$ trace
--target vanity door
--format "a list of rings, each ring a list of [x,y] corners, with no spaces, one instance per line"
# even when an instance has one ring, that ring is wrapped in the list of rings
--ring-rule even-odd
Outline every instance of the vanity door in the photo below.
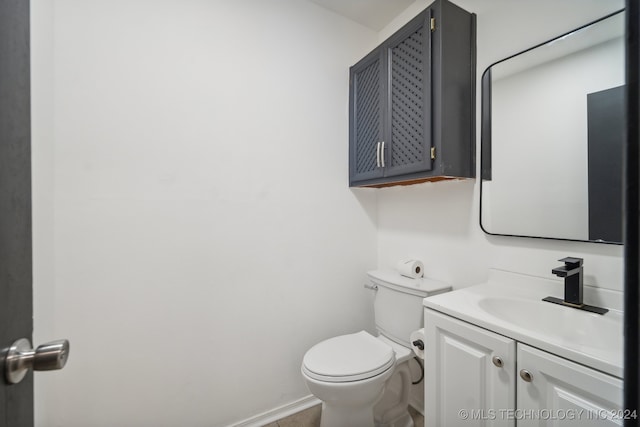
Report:
[[[513,340],[426,308],[425,313],[425,395],[426,408],[425,425],[431,427],[464,425],[465,427],[482,426],[515,426],[515,419],[506,415],[515,409],[515,371],[516,365],[515,352],[516,344]]]
[[[632,418],[634,414],[625,412],[621,409],[623,396],[622,380],[523,344],[517,343],[518,372],[517,385],[517,406],[518,410],[515,414],[518,426],[622,426],[625,417]]]

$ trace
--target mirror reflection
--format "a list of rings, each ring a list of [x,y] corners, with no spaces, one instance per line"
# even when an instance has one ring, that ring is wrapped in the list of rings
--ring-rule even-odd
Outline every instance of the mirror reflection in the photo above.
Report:
[[[577,30],[494,64],[484,72],[482,84],[482,140],[481,227],[489,234],[550,238],[615,243],[622,242],[622,147],[624,132],[624,12],[620,11]]]

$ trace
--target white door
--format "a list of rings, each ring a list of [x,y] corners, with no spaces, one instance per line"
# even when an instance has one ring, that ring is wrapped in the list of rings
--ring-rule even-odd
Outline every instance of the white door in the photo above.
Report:
[[[622,412],[623,384],[622,380],[523,344],[518,343],[517,348],[518,369],[517,388],[517,412],[518,426],[618,426],[623,424],[624,413]]]
[[[515,426],[514,419],[508,417],[508,410],[515,408],[515,375],[516,363],[515,354],[516,344],[513,340],[426,308],[425,313],[425,394],[426,410],[425,425],[431,427],[464,425],[465,427],[484,426]]]

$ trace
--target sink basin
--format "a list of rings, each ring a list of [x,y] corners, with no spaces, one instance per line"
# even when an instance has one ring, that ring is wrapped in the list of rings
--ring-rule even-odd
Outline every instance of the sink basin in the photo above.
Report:
[[[600,353],[621,352],[623,347],[622,324],[622,318],[612,313],[601,315],[558,305],[547,302],[521,298],[492,296],[483,298],[478,301],[478,306],[488,314],[523,329],[535,331],[556,342],[561,345],[573,347],[579,350],[591,353]]]
[[[542,301],[545,296],[560,297],[563,293],[563,285],[561,281],[552,280],[497,270],[490,270],[489,280],[485,283],[460,289],[426,298],[423,303],[425,307],[437,311],[512,339],[620,378],[623,373],[623,314],[620,303],[609,293],[593,288],[585,289],[585,297],[590,304],[604,306],[610,310],[603,315]],[[602,300],[602,305],[593,303]]]

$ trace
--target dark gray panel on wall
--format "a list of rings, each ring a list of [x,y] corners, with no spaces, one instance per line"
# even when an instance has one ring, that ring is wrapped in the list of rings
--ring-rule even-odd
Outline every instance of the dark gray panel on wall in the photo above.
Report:
[[[588,124],[588,174],[589,240],[598,240],[614,242],[622,242],[622,217],[623,205],[622,194],[623,186],[622,182],[623,170],[623,146],[626,126],[624,98],[624,85],[606,90],[593,93],[587,95]]]
[[[487,68],[482,77],[482,102],[481,106],[482,110],[482,121],[481,125],[482,131],[481,136],[482,140],[481,147],[481,180],[492,180],[492,152],[491,131],[492,133],[491,118],[492,101],[491,92],[491,68]]]

